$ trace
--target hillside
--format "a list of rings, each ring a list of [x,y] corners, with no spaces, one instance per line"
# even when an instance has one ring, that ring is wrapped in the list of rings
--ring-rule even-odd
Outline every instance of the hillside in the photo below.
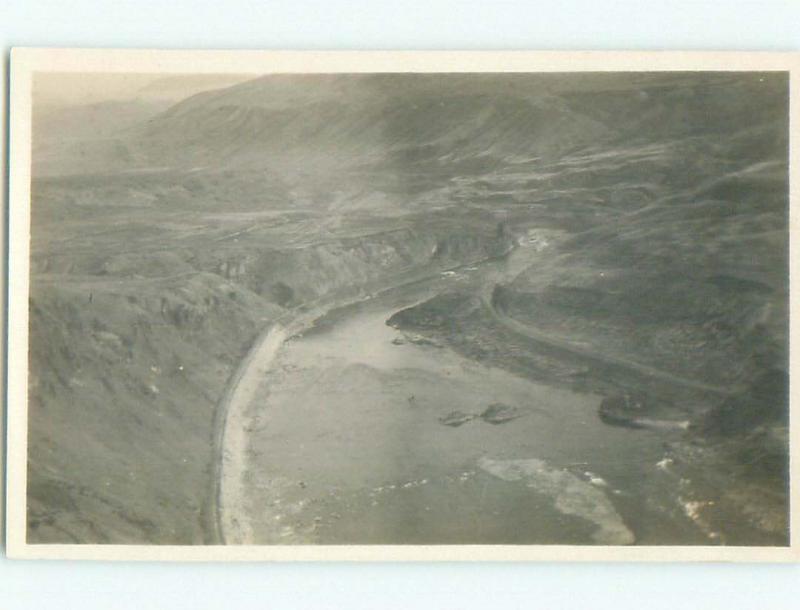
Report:
[[[606,398],[639,393],[659,417],[691,419],[691,430],[672,443],[673,459],[694,473],[709,465],[702,494],[714,496],[744,533],[728,533],[731,542],[785,541],[788,342],[788,78],[780,73],[610,74],[490,74],[272,75],[197,93],[173,104],[125,102],[34,114],[32,237],[29,536],[36,542],[62,541],[199,543],[214,539],[207,518],[216,407],[229,378],[260,331],[297,308],[320,307],[320,312],[408,282],[450,273],[456,282],[389,321],[478,361],[528,379]],[[453,269],[492,260],[505,264],[476,268],[477,279],[461,279]],[[760,526],[752,514],[778,514]],[[724,388],[722,393],[695,391],[702,385]],[[641,375],[646,368],[664,374],[656,379]]]

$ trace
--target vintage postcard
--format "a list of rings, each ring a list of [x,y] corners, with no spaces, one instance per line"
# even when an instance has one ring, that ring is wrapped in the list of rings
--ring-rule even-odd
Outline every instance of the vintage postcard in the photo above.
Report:
[[[216,560],[711,560],[785,561],[798,559],[790,459],[797,455],[797,417],[790,419],[790,269],[794,269],[792,193],[798,178],[789,150],[797,150],[798,55],[759,53],[305,52],[16,49],[11,60],[10,232],[8,394],[8,553],[21,558]]]

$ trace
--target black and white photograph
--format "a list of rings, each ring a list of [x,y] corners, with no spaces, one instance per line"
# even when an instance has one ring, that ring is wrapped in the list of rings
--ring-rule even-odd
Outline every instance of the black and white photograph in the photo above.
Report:
[[[185,53],[24,51],[12,57],[9,351],[9,551],[20,556],[123,556],[127,548],[149,558],[185,550],[200,558],[273,557],[278,552],[316,558],[361,550],[368,558],[431,558],[513,548],[522,558],[599,551],[667,558],[671,548],[722,559],[730,549],[749,549],[777,559],[795,555],[790,538],[790,76],[797,57],[695,54],[666,61],[651,54],[308,54]]]

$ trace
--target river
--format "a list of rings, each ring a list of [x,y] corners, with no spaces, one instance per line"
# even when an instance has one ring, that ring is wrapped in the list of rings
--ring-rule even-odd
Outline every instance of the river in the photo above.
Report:
[[[708,536],[695,525],[680,500],[680,481],[664,458],[663,442],[679,432],[615,428],[602,423],[596,414],[601,397],[542,384],[467,359],[445,347],[410,340],[385,322],[397,311],[464,277],[456,274],[411,290],[394,291],[332,313],[309,331],[286,341],[273,357],[270,367],[235,426],[241,426],[237,447],[226,447],[226,451],[239,451],[237,480],[227,486],[238,490],[237,502],[228,504],[223,522],[229,524],[228,543],[260,544],[709,544]],[[475,418],[455,428],[439,421],[454,410],[476,415],[498,401],[518,409],[522,417],[497,425]]]

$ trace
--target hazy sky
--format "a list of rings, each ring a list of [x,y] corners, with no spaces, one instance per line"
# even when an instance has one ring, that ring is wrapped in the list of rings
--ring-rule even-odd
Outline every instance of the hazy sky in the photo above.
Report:
[[[115,101],[135,99],[152,100],[178,100],[202,91],[224,87],[256,77],[257,75],[210,74],[206,75],[177,75],[120,73],[116,74],[54,73],[37,73],[34,77],[34,92],[35,102],[41,104],[75,105],[108,101]]]

